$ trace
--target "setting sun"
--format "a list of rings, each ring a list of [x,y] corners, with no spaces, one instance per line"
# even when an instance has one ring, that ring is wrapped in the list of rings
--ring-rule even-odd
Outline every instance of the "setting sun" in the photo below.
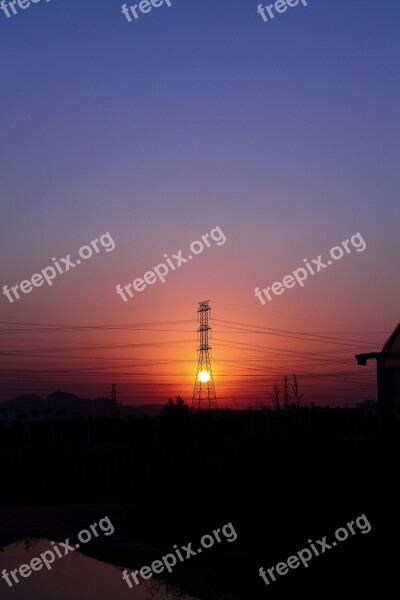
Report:
[[[210,378],[210,374],[206,371],[203,371],[199,373],[198,378],[202,383],[204,383],[208,382]]]

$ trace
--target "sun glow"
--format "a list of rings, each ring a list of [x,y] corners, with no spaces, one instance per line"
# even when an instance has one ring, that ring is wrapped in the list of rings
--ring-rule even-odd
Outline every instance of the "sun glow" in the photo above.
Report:
[[[208,382],[210,378],[210,374],[206,371],[203,371],[199,373],[198,378],[202,383],[204,383]]]

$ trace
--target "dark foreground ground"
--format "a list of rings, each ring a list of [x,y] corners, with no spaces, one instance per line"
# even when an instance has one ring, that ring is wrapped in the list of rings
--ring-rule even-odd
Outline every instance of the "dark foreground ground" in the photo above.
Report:
[[[398,561],[396,549],[399,532],[400,511],[397,488],[399,445],[396,432],[380,433],[377,419],[355,411],[329,411],[315,408],[274,413],[259,411],[192,415],[184,410],[170,410],[161,417],[124,420],[80,420],[28,423],[0,424],[1,472],[0,546],[29,535],[63,541],[108,514],[116,529],[112,536],[95,539],[81,550],[118,566],[141,568],[171,551],[173,544],[199,546],[200,537],[231,522],[237,534],[237,541],[220,543],[176,567],[165,580],[200,598],[239,599],[275,598],[290,599],[295,593],[318,599],[342,595],[358,597],[375,592],[383,599],[394,597]],[[370,533],[358,533],[310,561],[309,568],[299,567],[266,587],[257,572],[262,565],[266,570],[308,546],[308,539],[333,541],[335,530],[364,514],[371,526]]]

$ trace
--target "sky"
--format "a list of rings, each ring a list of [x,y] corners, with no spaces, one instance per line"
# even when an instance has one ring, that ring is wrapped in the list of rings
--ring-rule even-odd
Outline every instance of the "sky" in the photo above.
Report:
[[[399,3],[394,0],[309,0],[264,23],[251,0],[174,0],[128,23],[117,0],[42,0],[8,18],[0,11],[0,108],[1,288],[15,286],[70,253],[73,261],[81,247],[107,233],[116,245],[112,251],[101,250],[79,265],[10,302],[4,293],[0,295],[0,402],[22,393],[47,394],[59,388],[85,397],[108,396],[112,383],[117,383],[119,399],[126,404],[162,403],[179,394],[190,403],[197,368],[197,302],[211,300],[213,373],[219,405],[237,407],[266,405],[274,382],[297,373],[304,402],[346,406],[376,397],[374,364],[358,367],[354,354],[379,350],[399,321],[400,280],[397,276],[399,203]],[[125,302],[116,292],[116,284],[128,285],[180,250],[187,258],[190,244],[219,227],[227,241],[209,248]],[[254,288],[266,288],[320,255],[326,260],[331,248],[359,233],[365,243],[365,251],[352,250],[332,265],[262,304]]]

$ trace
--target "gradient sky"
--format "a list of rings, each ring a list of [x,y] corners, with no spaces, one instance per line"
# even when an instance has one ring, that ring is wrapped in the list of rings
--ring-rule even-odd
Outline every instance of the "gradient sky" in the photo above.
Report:
[[[178,393],[190,402],[196,367],[196,311],[199,300],[210,299],[213,310],[213,351],[215,382],[221,405],[241,406],[264,403],[275,379],[297,372],[305,401],[344,405],[375,397],[374,366],[357,367],[354,353],[379,350],[399,320],[400,281],[397,270],[399,251],[399,28],[400,4],[395,0],[312,0],[264,23],[256,11],[258,0],[175,0],[129,24],[120,12],[122,2],[114,0],[44,0],[8,19],[0,12],[0,101],[1,285],[15,285],[50,264],[52,257],[64,257],[108,231],[117,245],[113,252],[103,252],[12,304],[0,295],[1,346],[0,401],[25,392],[48,393],[58,388],[85,396],[108,395],[111,383],[117,382],[121,400],[127,403],[162,402]],[[254,287],[266,287],[302,265],[303,257],[314,258],[359,231],[368,245],[364,253],[353,252],[331,267],[262,306],[254,295]],[[213,247],[124,304],[115,292],[116,283],[129,283],[181,248],[185,255],[191,242],[218,225],[227,237],[225,245]]]

